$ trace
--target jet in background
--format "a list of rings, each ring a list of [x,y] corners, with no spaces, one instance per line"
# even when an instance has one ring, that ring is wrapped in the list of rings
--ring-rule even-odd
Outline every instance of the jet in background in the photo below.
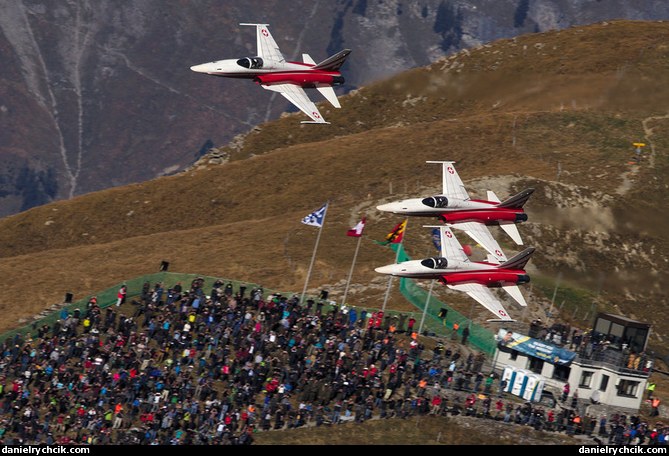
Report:
[[[336,109],[341,106],[332,86],[344,84],[344,79],[338,71],[351,51],[345,49],[317,64],[308,54],[302,54],[303,62],[294,62],[286,61],[279,48],[268,29],[268,24],[255,24],[243,23],[239,25],[255,26],[257,37],[257,56],[222,60],[191,66],[192,71],[223,77],[251,79],[266,89],[278,92],[313,120],[301,123],[312,123],[329,124],[323,118],[318,109],[305,92],[304,88],[316,88]]]
[[[486,226],[498,225],[519,245],[523,244],[516,224],[527,220],[527,215],[522,208],[534,191],[531,187],[502,202],[491,190],[487,192],[487,200],[477,200],[471,199],[453,165],[454,161],[427,161],[427,163],[437,163],[442,165],[442,194],[421,198],[415,198],[384,204],[377,206],[377,210],[410,216],[432,216],[437,217],[452,227],[463,231],[489,252],[489,257],[495,258],[499,262],[507,261],[502,250]]]
[[[395,276],[421,279],[426,278],[438,279],[453,290],[464,292],[477,301],[497,317],[487,321],[514,321],[510,316],[498,298],[492,293],[491,288],[502,288],[522,306],[528,306],[517,285],[527,283],[531,280],[524,268],[535,249],[531,247],[527,248],[510,259],[500,264],[492,262],[478,262],[470,261],[462,246],[448,226],[443,225],[438,227],[440,231],[440,256],[427,258],[420,260],[412,260],[375,268],[376,272]]]

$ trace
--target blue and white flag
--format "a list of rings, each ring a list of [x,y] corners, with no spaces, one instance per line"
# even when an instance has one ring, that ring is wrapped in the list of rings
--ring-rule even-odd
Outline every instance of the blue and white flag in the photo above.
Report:
[[[438,228],[434,228],[431,234],[433,243],[436,249],[441,252],[441,242],[440,229]]]
[[[328,203],[325,203],[321,208],[317,210],[306,216],[302,219],[302,223],[311,226],[322,227],[324,218],[328,207]]]

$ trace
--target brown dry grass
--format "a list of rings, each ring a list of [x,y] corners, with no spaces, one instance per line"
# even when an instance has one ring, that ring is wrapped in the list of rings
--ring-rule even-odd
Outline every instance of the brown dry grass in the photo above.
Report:
[[[529,427],[464,416],[452,417],[418,416],[406,419],[372,420],[362,423],[349,423],[332,426],[312,427],[280,431],[259,432],[254,435],[256,445],[353,445],[357,446],[370,445],[527,445],[531,444],[560,445],[579,444],[579,440],[559,433],[539,432]]]

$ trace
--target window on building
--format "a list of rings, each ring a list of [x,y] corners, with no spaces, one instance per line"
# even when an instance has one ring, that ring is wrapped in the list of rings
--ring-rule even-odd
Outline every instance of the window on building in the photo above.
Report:
[[[608,386],[608,384],[610,377],[607,375],[602,375],[602,377],[599,388],[600,391],[604,391],[605,392]]]
[[[544,363],[544,361],[538,358],[534,357],[529,357],[529,367],[528,365],[529,370],[537,374],[541,374],[543,369]]]
[[[644,351],[646,345],[646,341],[648,336],[648,328],[639,328],[627,327],[625,333],[625,342],[629,348],[637,353]]]
[[[639,382],[637,381],[628,380],[620,379],[618,385],[618,396],[633,397],[637,397]]]
[[[584,388],[590,388],[591,386],[592,381],[594,372],[590,371],[583,371],[579,382],[579,387]]]
[[[560,381],[565,382],[569,379],[570,371],[571,371],[570,367],[563,365],[559,365],[555,364],[554,367],[552,378]]]

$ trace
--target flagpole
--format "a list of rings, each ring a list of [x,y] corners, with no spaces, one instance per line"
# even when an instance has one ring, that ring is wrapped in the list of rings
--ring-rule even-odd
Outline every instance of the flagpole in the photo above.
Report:
[[[358,239],[353,259],[352,263],[347,282],[341,304],[342,306],[345,305],[348,291],[354,267],[358,253],[362,236],[361,234],[358,238]]]
[[[327,214],[327,210],[329,207],[329,200],[326,204],[326,209],[322,219],[321,223],[315,244],[310,264],[302,293],[300,300],[300,304],[303,303],[311,273],[313,266],[317,250],[319,243],[323,225],[324,225],[325,218]]]
[[[426,300],[424,309],[420,324],[419,323],[419,328],[418,333],[422,335],[422,330],[425,318],[430,300],[435,281],[434,278],[431,282],[428,294]]]
[[[386,292],[383,303],[382,310],[385,315],[385,309],[388,301],[393,280],[394,276],[390,275]],[[406,232],[408,224],[408,219],[406,219],[406,224],[404,228],[404,232],[402,238],[402,239],[397,248],[395,262],[397,264],[399,260],[399,252],[403,245],[404,238],[406,237]]]

